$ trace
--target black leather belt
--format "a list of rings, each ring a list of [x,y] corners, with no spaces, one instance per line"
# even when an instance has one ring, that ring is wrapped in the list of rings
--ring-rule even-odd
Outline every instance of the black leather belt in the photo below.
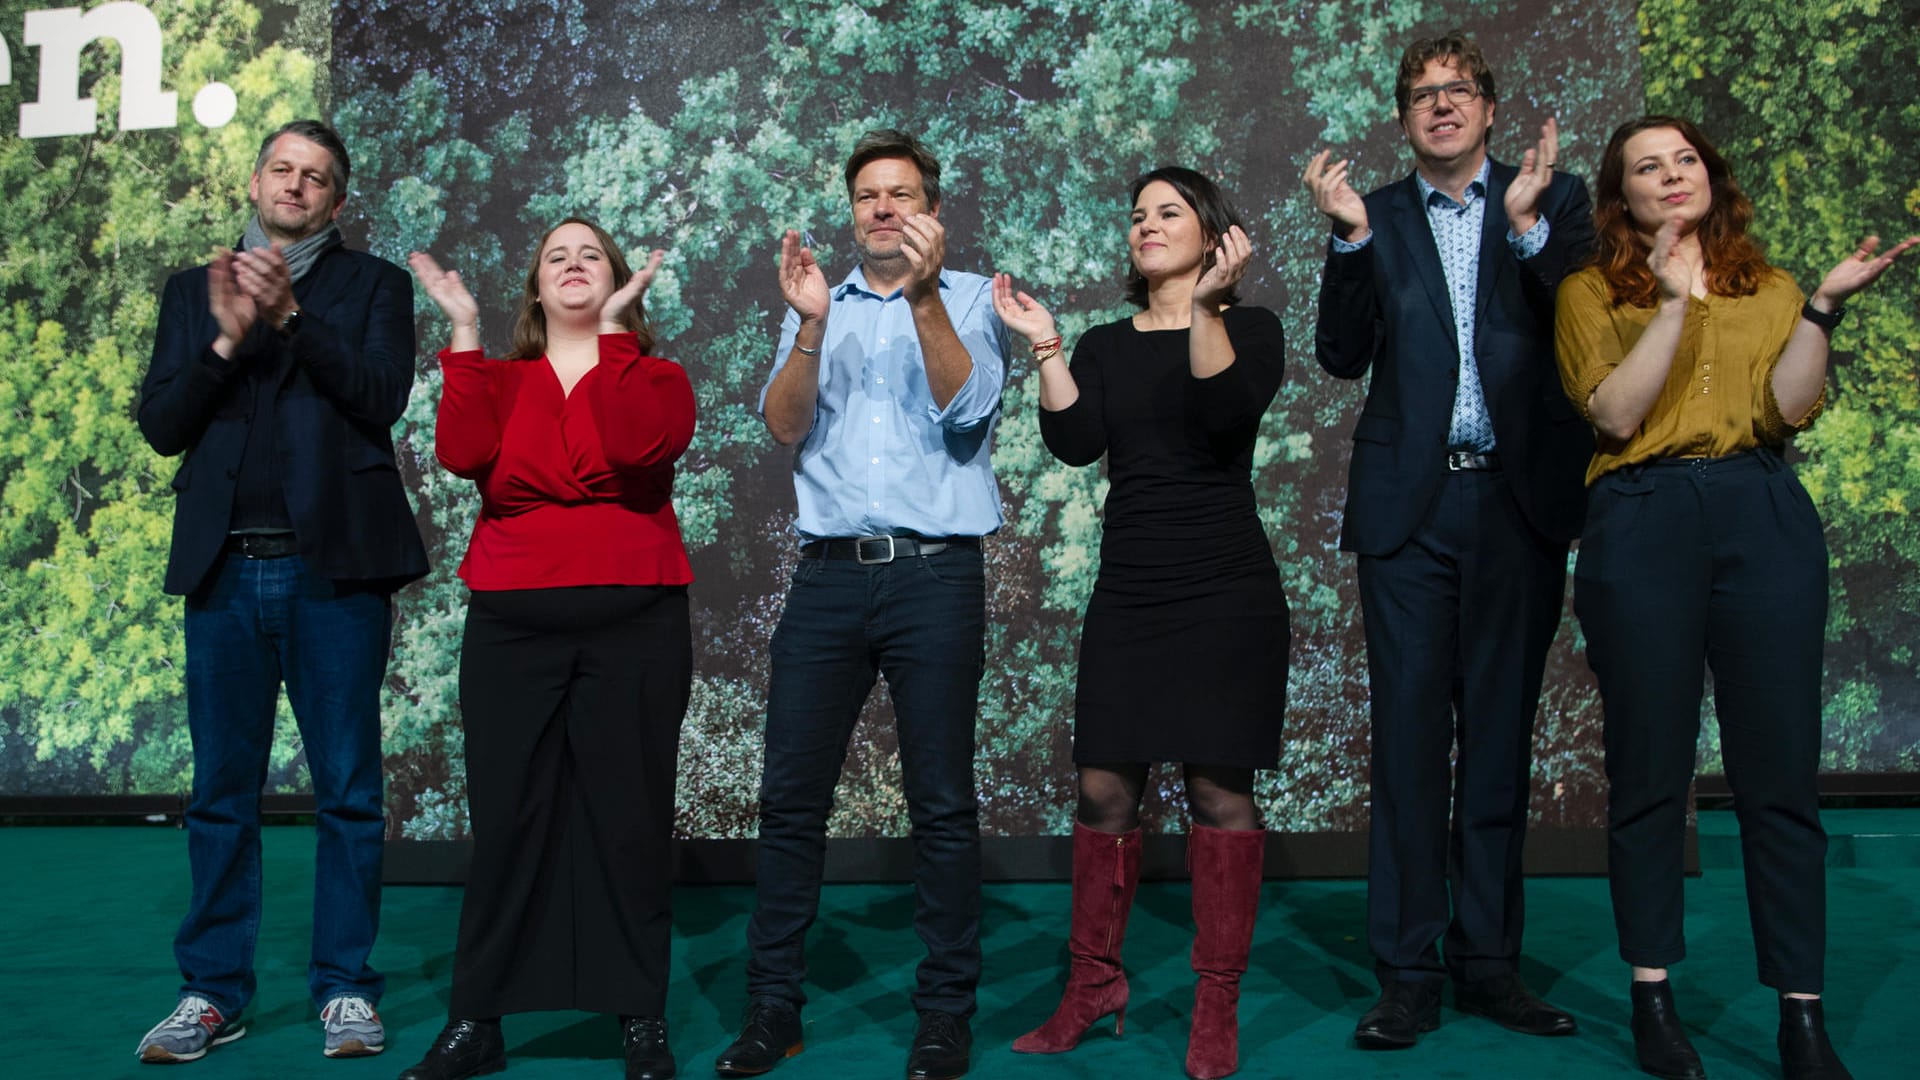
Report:
[[[293,556],[299,553],[297,539],[292,532],[278,533],[234,533],[226,537],[225,551],[250,559],[275,559]]]
[[[934,555],[952,546],[978,547],[978,537],[949,537],[934,539],[900,536],[881,535],[852,538],[838,538],[810,541],[801,546],[800,557],[810,559],[852,560],[864,565],[888,563],[900,558]]]
[[[1501,468],[1498,452],[1480,453],[1462,450],[1448,450],[1446,458],[1448,471],[1495,471]]]

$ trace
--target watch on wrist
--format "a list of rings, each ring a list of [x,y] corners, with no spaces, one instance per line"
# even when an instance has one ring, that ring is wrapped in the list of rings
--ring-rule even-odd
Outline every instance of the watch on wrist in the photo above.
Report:
[[[302,324],[304,316],[302,311],[296,307],[285,316],[279,326],[279,332],[283,335],[291,335],[297,332]]]
[[[1815,308],[1809,299],[1803,306],[1801,313],[1801,317],[1828,332],[1832,331],[1840,322],[1844,314],[1844,309],[1836,305],[1831,311],[1823,312]]]

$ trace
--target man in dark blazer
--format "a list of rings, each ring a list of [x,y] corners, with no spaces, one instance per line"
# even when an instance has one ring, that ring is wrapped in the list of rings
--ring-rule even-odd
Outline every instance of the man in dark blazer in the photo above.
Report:
[[[344,204],[350,159],[336,132],[310,119],[287,124],[264,140],[247,192],[255,210],[238,252],[220,252],[210,264],[173,275],[166,285],[138,414],[141,431],[157,452],[183,457],[174,479],[175,523],[164,589],[185,598],[186,680],[194,772],[187,826],[192,894],[174,946],[183,981],[173,1012],[142,1039],[136,1056],[151,1064],[191,1061],[245,1033],[239,1016],[254,992],[253,948],[261,911],[259,809],[281,684],[292,704],[317,802],[317,845],[310,992],[321,1016],[327,1057],[379,1053],[385,1038],[375,1007],[384,981],[367,963],[378,925],[384,819],[379,703],[389,645],[392,592],[427,571],[426,554],[398,475],[390,434],[411,390],[415,352],[410,281],[399,267],[345,247],[334,221]]]
[[[1494,78],[1477,47],[1458,31],[1407,48],[1396,85],[1397,113],[1417,162],[1415,174],[1360,198],[1324,150],[1308,166],[1305,183],[1334,228],[1319,298],[1316,354],[1323,368],[1341,378],[1372,377],[1356,429],[1341,547],[1356,554],[1368,650],[1372,724],[1368,931],[1383,994],[1357,1025],[1355,1043],[1369,1050],[1406,1047],[1437,1025],[1441,985],[1451,975],[1457,1008],[1533,1035],[1571,1034],[1574,1019],[1535,996],[1516,974],[1523,919],[1521,856],[1528,806],[1532,731],[1546,654],[1560,619],[1568,542],[1580,532],[1592,436],[1562,395],[1553,356],[1554,293],[1561,278],[1588,250],[1593,236],[1588,195],[1579,179],[1554,172],[1558,131],[1550,120],[1518,169],[1490,160],[1486,146],[1496,106]]]

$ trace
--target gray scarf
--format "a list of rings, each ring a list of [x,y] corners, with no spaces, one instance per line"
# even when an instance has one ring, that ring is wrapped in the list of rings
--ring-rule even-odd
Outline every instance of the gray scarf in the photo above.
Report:
[[[298,282],[309,273],[320,257],[333,247],[343,245],[344,239],[336,224],[330,222],[325,228],[297,242],[282,247],[281,253],[288,266],[292,282]],[[263,228],[256,213],[248,222],[240,244],[243,249],[249,250],[269,247],[272,243]]]

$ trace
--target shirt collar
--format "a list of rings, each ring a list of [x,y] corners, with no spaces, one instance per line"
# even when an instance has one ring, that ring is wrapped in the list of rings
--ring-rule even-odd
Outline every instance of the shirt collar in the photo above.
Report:
[[[1466,191],[1467,198],[1460,202],[1456,202],[1449,196],[1430,183],[1416,170],[1414,176],[1421,195],[1422,206],[1431,205],[1436,195],[1445,200],[1449,204],[1457,207],[1469,205],[1477,198],[1484,196],[1490,176],[1491,156],[1483,158],[1482,164],[1475,177],[1469,184]]]
[[[865,276],[863,266],[856,263],[852,270],[832,292],[832,299],[840,300],[859,292],[883,300],[902,293],[902,289],[897,289],[883,297],[869,283]],[[942,268],[939,277],[939,287],[943,290],[949,290],[951,286],[949,272]]]

